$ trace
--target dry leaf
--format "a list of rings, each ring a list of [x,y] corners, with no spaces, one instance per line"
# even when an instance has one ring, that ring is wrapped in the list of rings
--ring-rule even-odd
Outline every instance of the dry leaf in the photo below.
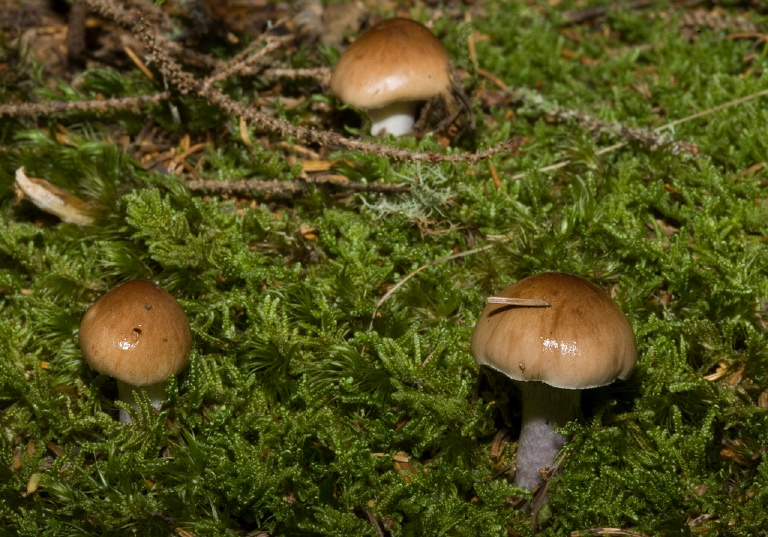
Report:
[[[36,206],[44,211],[59,217],[62,221],[83,226],[93,224],[92,208],[89,204],[66,190],[43,179],[27,177],[23,166],[16,170],[15,176],[17,193],[22,197],[26,196]]]

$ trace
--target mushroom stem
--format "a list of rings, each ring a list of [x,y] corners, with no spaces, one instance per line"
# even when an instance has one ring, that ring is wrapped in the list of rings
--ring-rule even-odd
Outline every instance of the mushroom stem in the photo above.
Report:
[[[527,382],[516,382],[522,393],[522,424],[516,459],[515,483],[531,491],[543,480],[539,469],[545,469],[551,466],[553,461],[565,444],[566,438],[554,430],[555,427],[561,427],[579,415],[581,391],[573,389],[563,389],[550,386],[542,382],[529,381]]]
[[[128,404],[135,409],[138,409],[137,397],[139,397],[139,393],[145,393],[154,408],[159,408],[164,400],[166,395],[166,381],[150,384],[143,386],[136,386],[117,379],[119,400]],[[119,422],[128,424],[133,422],[126,409],[119,408]]]
[[[367,112],[372,122],[370,133],[375,136],[383,134],[391,134],[397,137],[411,132],[415,121],[415,115],[417,107],[417,101],[402,101],[393,103],[384,107],[367,109]]]

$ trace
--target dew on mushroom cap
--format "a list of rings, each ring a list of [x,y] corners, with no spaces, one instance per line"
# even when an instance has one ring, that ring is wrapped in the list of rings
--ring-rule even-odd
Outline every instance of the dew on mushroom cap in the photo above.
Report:
[[[334,68],[331,79],[331,91],[343,102],[366,110],[372,121],[371,134],[377,135],[383,132],[398,136],[410,132],[414,123],[414,115],[418,104],[451,89],[450,58],[446,49],[430,30],[418,22],[404,18],[394,18],[381,21],[373,26],[352,43],[342,55]]]
[[[516,484],[529,489],[535,488],[540,481],[539,469],[549,467],[566,440],[553,428],[562,426],[578,415],[581,389],[600,386],[629,377],[636,363],[636,344],[632,328],[623,312],[600,288],[579,277],[557,273],[545,273],[528,277],[500,293],[499,297],[545,300],[551,307],[527,307],[489,303],[481,314],[472,336],[471,351],[477,362],[499,371],[512,379],[520,387],[523,397],[523,420],[517,457]]]
[[[80,327],[80,345],[87,362],[97,372],[117,378],[120,395],[120,400],[135,405],[135,391],[140,390],[147,394],[155,407],[159,407],[165,395],[165,383],[169,376],[177,374],[186,367],[191,349],[191,333],[187,316],[176,300],[168,293],[153,283],[145,280],[133,280],[117,286],[104,295],[91,306],[82,319]],[[120,409],[120,421],[130,423],[128,413]]]

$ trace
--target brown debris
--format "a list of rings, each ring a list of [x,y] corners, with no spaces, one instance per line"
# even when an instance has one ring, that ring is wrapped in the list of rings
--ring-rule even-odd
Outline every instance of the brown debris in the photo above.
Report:
[[[87,5],[80,0],[75,0],[72,4],[69,15],[66,40],[67,56],[67,64],[70,69],[85,68],[85,59],[84,54],[86,47],[86,19],[88,12]]]
[[[358,32],[361,22],[365,19],[366,7],[358,0],[350,2],[338,3],[330,3],[325,9],[322,15],[322,30],[321,39],[323,43],[335,47],[341,47],[347,34]]]
[[[401,193],[410,191],[406,186],[382,183],[369,183],[371,184],[349,182],[346,177],[337,175],[323,175],[310,178],[292,181],[262,180],[255,179],[235,180],[205,180],[201,179],[187,181],[186,186],[191,189],[211,193],[224,193],[228,194],[243,193],[254,195],[276,195],[289,197],[304,193],[312,186],[331,188],[356,192]]]
[[[58,217],[64,222],[77,224],[83,226],[92,224],[94,220],[94,210],[93,205],[82,200],[65,189],[51,183],[44,179],[27,177],[24,167],[16,169],[15,184],[18,199],[28,198],[33,204],[42,210]]]
[[[680,18],[680,25],[685,28],[696,29],[706,28],[718,31],[749,33],[760,33],[761,26],[744,18],[731,15],[720,9],[711,10],[701,9],[694,9],[683,12]]]
[[[768,408],[768,390],[765,390],[759,394],[757,401],[757,406],[761,408]]]
[[[414,481],[412,475],[418,473],[411,463],[410,457],[404,451],[398,451],[393,457],[393,464],[396,471],[408,482]]]

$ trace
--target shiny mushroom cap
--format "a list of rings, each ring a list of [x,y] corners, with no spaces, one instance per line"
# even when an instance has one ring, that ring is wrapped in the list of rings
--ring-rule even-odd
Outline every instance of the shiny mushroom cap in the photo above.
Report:
[[[430,30],[418,22],[404,18],[394,18],[381,21],[373,26],[352,43],[340,58],[333,71],[331,79],[331,90],[343,102],[363,109],[380,108],[397,101],[423,101],[448,90],[451,84],[450,75],[450,58],[446,49]]]
[[[545,273],[526,277],[497,296],[546,300],[552,305],[546,309],[488,304],[482,313],[472,336],[471,350],[477,362],[497,370],[517,381],[539,381],[558,388],[573,389],[591,388],[608,384],[617,379],[626,379],[635,367],[637,351],[633,331],[625,315],[605,292],[590,282],[572,275],[557,273]]]
[[[171,375],[177,374],[187,366],[191,347],[191,333],[187,316],[177,301],[167,292],[151,282],[142,280],[132,280],[117,286],[105,294],[88,309],[81,322],[80,329],[80,345],[87,362],[94,370],[135,386],[144,386],[164,381]]]

